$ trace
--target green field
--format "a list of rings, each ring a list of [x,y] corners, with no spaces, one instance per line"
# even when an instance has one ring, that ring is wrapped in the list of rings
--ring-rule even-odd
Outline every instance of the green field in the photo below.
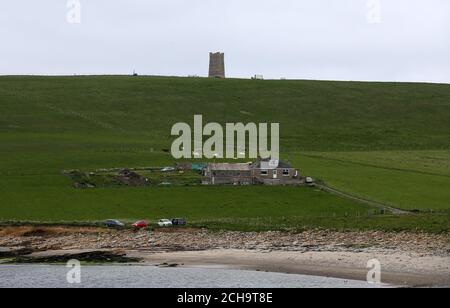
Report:
[[[304,171],[318,176],[330,186],[363,198],[380,202],[401,209],[426,212],[439,212],[450,213],[450,175],[448,163],[450,159],[450,151],[389,151],[387,152],[367,152],[299,153],[294,160],[297,165],[304,166]]]
[[[87,221],[117,218],[126,220],[184,216],[195,224],[215,228],[254,230],[321,227],[326,228],[449,231],[450,225],[450,85],[426,84],[288,81],[218,80],[214,79],[110,76],[106,77],[0,77],[0,220],[53,221]],[[171,126],[179,121],[192,123],[194,114],[202,114],[205,122],[280,122],[282,158],[291,162],[305,174],[325,182],[329,186],[352,195],[406,210],[414,210],[414,214],[401,216],[377,214],[377,210],[361,203],[308,188],[269,187],[164,187],[130,188],[119,187],[79,190],[72,188],[70,180],[61,174],[63,170],[76,169],[87,171],[103,168],[173,165],[174,161],[164,150],[169,149],[173,139],[170,135]]]

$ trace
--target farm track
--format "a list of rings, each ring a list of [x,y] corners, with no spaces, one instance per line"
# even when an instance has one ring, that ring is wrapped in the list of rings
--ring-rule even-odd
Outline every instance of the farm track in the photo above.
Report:
[[[398,215],[408,215],[412,214],[411,212],[399,209],[383,203],[375,201],[369,200],[344,192],[335,189],[323,184],[315,184],[315,188],[316,187],[326,192],[342,197],[349,199],[372,206],[378,208],[382,210],[387,210],[392,212],[393,214]]]

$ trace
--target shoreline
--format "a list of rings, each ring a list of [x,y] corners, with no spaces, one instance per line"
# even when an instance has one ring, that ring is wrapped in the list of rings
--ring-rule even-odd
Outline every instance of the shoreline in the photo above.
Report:
[[[338,232],[322,230],[313,230],[300,233],[266,232],[212,232],[202,229],[183,228],[179,229],[164,229],[151,231],[113,230],[97,228],[39,227],[1,227],[0,232],[0,259],[19,260],[24,264],[62,262],[72,258],[100,264],[134,264],[147,266],[231,269],[307,275],[365,281],[368,273],[367,262],[373,259],[379,260],[381,267],[381,282],[393,286],[420,287],[450,287],[450,234],[364,232]]]
[[[26,266],[35,265],[64,265],[68,260],[81,255],[104,254],[106,260],[90,260],[83,266],[147,266],[165,268],[178,268],[236,270],[303,275],[366,282],[368,270],[366,266],[368,260],[377,259],[381,262],[381,285],[396,287],[450,287],[450,279],[449,258],[428,256],[424,257],[398,253],[389,255],[355,252],[307,252],[303,253],[282,251],[251,251],[231,249],[223,249],[199,251],[155,252],[131,250],[127,251],[108,250],[57,250],[32,253],[25,263],[0,263],[0,266],[22,265]],[[54,261],[50,262],[41,261],[45,259]],[[117,262],[115,258],[122,260]]]
[[[301,253],[278,251],[269,252],[234,250],[210,250],[208,251],[178,252],[158,253],[148,254],[144,252],[128,252],[127,255],[134,257],[142,257],[144,265],[178,267],[189,268],[215,268],[257,271],[314,276],[362,281],[367,281],[368,268],[366,268],[367,261],[375,258],[381,261],[381,283],[389,285],[403,287],[450,287],[450,271],[448,266],[441,266],[437,264],[449,263],[449,258],[435,257],[422,258],[399,254],[389,255],[380,255],[369,253],[362,253],[312,252]],[[420,268],[416,266],[409,266],[410,262],[422,264]]]

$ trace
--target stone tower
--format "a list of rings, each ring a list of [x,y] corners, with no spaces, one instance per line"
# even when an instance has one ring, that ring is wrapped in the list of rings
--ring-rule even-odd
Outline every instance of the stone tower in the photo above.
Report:
[[[216,52],[218,53],[210,53],[209,78],[225,78],[225,68],[224,57],[224,53]]]

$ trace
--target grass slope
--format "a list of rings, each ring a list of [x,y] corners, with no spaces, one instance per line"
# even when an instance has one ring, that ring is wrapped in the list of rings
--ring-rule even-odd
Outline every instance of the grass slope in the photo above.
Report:
[[[298,165],[304,167],[303,171],[309,174],[313,174],[320,178],[325,180],[327,184],[342,191],[348,192],[360,197],[376,201],[402,209],[429,212],[443,212],[450,213],[450,175],[442,158],[450,156],[448,151],[426,151],[412,152],[404,151],[402,152],[365,152],[343,153],[339,152],[327,153],[318,152],[310,153],[301,153],[295,156],[294,162]]]
[[[230,228],[263,228],[281,226],[299,227],[303,226],[324,227],[448,230],[450,205],[449,185],[450,113],[450,85],[300,81],[215,80],[195,78],[176,78],[111,76],[107,77],[0,77],[0,219],[55,220],[81,220],[113,217],[128,218],[157,218],[161,216],[186,216],[192,220],[212,226]],[[285,188],[268,189],[264,188],[160,188],[147,191],[140,189],[107,189],[91,191],[75,191],[61,174],[64,169],[92,170],[98,168],[172,165],[173,159],[162,150],[169,148],[173,139],[170,135],[171,126],[177,122],[193,122],[193,114],[203,114],[205,122],[280,122],[282,156],[310,175],[321,179],[334,188],[356,195],[406,209],[438,212],[433,215],[419,215],[404,218],[366,215],[371,209],[366,206],[314,191]]]

